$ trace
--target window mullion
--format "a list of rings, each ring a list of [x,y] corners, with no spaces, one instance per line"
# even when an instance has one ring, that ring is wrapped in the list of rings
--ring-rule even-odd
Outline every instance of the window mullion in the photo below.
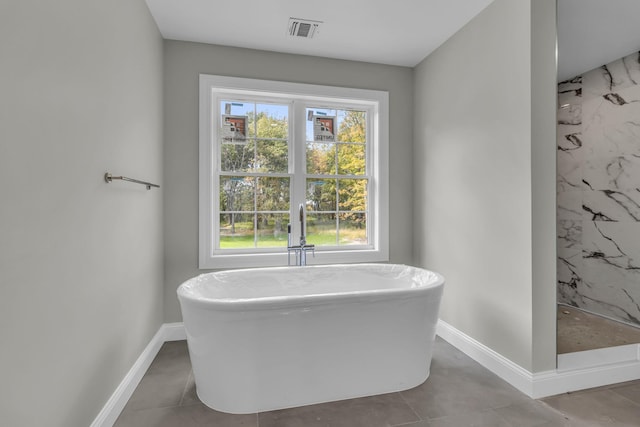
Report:
[[[258,206],[257,199],[258,201],[258,190],[259,186],[258,183],[260,178],[256,176],[253,181],[254,186],[253,193],[254,197],[253,204],[253,240],[254,248],[258,248],[258,216],[257,212]],[[253,146],[253,170],[255,173],[256,164],[255,164],[257,157],[258,152],[257,148],[258,144],[257,119],[257,110],[255,100],[254,103],[253,113],[254,119],[252,124],[253,130],[254,139]]]
[[[213,247],[211,252],[220,247],[220,229],[219,225],[220,217],[220,213],[218,209],[220,205],[220,173],[222,168],[221,159],[221,144],[212,138],[212,171],[210,178],[213,199],[211,215],[209,222],[213,227],[211,233],[213,237],[212,241]],[[212,95],[211,110],[210,115],[212,118],[209,129],[210,135],[218,139],[218,118],[221,113],[219,109],[219,96]]]
[[[298,211],[298,207],[301,203],[305,204],[306,196],[306,113],[306,106],[304,102],[298,101],[293,103],[293,141],[292,139],[293,152],[292,156],[294,160],[292,180],[292,194],[290,202],[290,222],[292,227],[293,243],[297,242],[301,232]]]

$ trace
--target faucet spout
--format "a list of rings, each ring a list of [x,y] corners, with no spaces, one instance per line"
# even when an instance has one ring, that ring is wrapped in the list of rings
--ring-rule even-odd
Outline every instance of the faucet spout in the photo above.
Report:
[[[300,245],[303,246],[306,244],[305,227],[304,209],[304,205],[300,203],[299,208],[299,209],[300,231]]]
[[[306,265],[306,255],[308,251],[311,251],[313,256],[315,256],[315,245],[306,243],[305,228],[305,217],[304,204],[299,204],[300,236],[299,245],[291,245],[291,224],[288,225],[288,244],[287,248],[288,256],[288,265],[291,265],[291,253],[293,252],[295,256],[295,261],[297,266],[302,266]]]

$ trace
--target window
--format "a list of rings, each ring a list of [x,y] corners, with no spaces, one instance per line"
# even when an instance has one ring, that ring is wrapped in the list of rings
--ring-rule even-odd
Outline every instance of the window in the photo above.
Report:
[[[308,257],[308,264],[387,261],[388,257],[388,98],[387,92],[204,75],[200,76],[200,268],[224,268],[287,265],[288,225],[290,225],[292,242],[297,245],[300,235],[299,206],[303,205],[306,212],[305,239],[316,247],[315,257]]]

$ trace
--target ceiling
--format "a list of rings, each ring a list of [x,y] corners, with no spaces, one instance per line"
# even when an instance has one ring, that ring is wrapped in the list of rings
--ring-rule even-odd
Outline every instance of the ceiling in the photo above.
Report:
[[[416,65],[485,8],[494,0],[327,0],[323,1],[295,0],[251,0],[231,1],[209,0],[146,0],[150,10],[164,38],[290,53],[413,67]],[[318,34],[311,39],[288,36],[289,17],[322,21]]]
[[[558,80],[562,81],[618,59],[640,50],[640,26],[637,21],[640,14],[640,0],[558,0]]]
[[[145,0],[164,38],[316,56],[412,67],[420,62],[492,2],[494,0],[399,0],[391,1],[375,0],[327,0],[320,2],[305,0],[244,0],[237,2],[222,2],[218,0]],[[558,0],[558,79],[562,81],[640,50],[640,26],[637,22],[640,11],[640,0]],[[312,39],[288,36],[288,23],[290,17],[322,21],[319,31]]]

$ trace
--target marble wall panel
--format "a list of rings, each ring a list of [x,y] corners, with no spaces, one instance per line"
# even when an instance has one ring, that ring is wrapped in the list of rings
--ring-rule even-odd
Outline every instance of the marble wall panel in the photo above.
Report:
[[[559,248],[558,252],[557,273],[558,277],[557,298],[559,302],[579,307],[583,306],[582,296],[584,284],[580,275],[583,269],[584,260],[580,249],[573,249]]]
[[[640,221],[640,192],[636,191],[590,190],[586,190],[582,192],[582,201],[583,217],[585,220],[600,221],[618,221],[627,222]]]
[[[615,190],[622,191],[637,190],[640,186],[640,154],[621,154],[616,156],[606,157],[588,157],[584,162],[582,173],[584,180],[589,184],[590,188],[605,190]],[[575,167],[574,162],[567,161],[569,167]],[[565,172],[565,174],[571,176],[570,172]]]
[[[616,222],[599,222],[585,221],[583,228],[583,264],[580,276],[585,286],[581,289],[581,293],[587,303],[586,308],[611,317],[640,324],[640,257],[640,223]]]
[[[558,250],[563,249],[576,250],[581,251],[582,243],[582,220],[558,220],[558,224],[557,228],[558,234]]]
[[[583,189],[583,169],[582,171],[584,160],[580,153],[569,153],[558,151],[558,157],[563,157],[558,163],[558,167],[557,171],[558,175],[558,191],[573,191]]]
[[[567,80],[558,84],[558,106],[561,107],[566,104],[571,104],[573,105],[580,104],[582,99],[582,76],[577,76],[572,79]]]
[[[559,192],[557,196],[557,218],[560,220],[582,220],[584,215],[583,206],[583,190],[577,190],[575,191],[567,191]]]
[[[620,90],[640,84],[640,53],[636,52],[618,60],[587,72],[582,75],[583,89],[584,100],[587,100],[594,97],[600,97],[608,93],[620,91]]]
[[[558,85],[557,178],[558,228],[558,301],[610,317],[640,325],[640,53],[635,53]]]
[[[583,147],[587,158],[609,158],[624,155],[640,155],[640,86],[634,86],[615,93],[609,93],[599,97],[584,101],[581,107],[581,131]]]
[[[582,76],[562,82],[558,86],[558,99],[557,154],[557,190],[558,220],[582,220],[582,191],[584,187],[583,178],[584,151],[581,132],[582,126]]]

